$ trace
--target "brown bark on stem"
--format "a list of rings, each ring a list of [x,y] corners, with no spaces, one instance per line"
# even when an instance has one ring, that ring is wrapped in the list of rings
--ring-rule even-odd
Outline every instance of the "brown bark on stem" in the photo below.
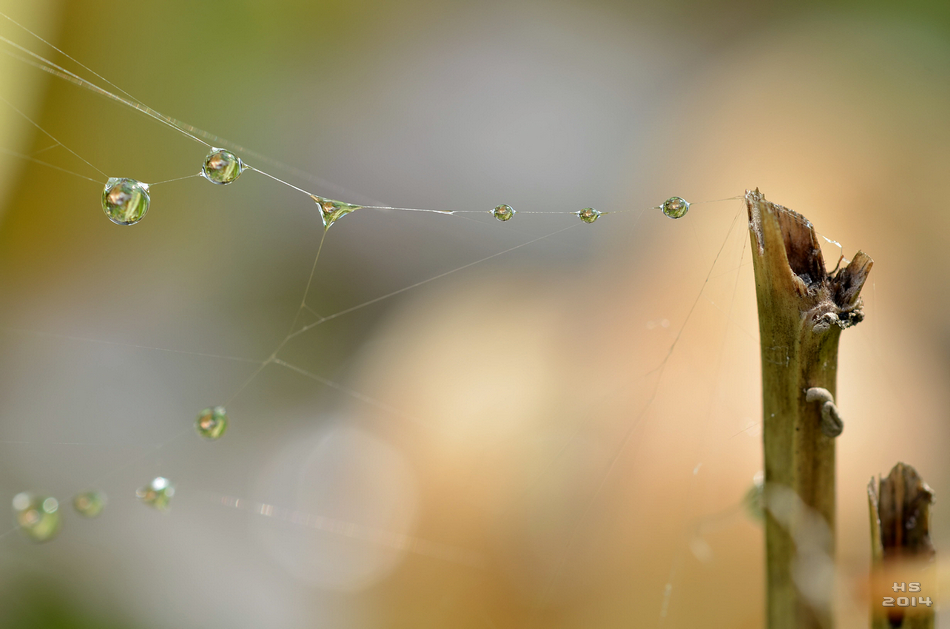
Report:
[[[837,351],[841,331],[863,319],[862,303],[859,294],[873,263],[867,255],[859,251],[846,267],[827,273],[818,239],[811,223],[801,215],[766,200],[758,190],[746,192],[759,321],[763,394],[764,492],[767,568],[767,628],[772,629],[829,629],[832,625],[832,604],[835,509],[835,438],[822,431],[822,403],[806,401],[808,389],[825,390],[818,398],[834,397],[836,390]]]

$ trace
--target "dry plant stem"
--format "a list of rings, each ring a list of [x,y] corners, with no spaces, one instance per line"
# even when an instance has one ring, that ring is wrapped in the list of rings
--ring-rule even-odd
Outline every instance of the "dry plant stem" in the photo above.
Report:
[[[878,490],[872,477],[868,487],[868,496],[871,520],[872,573],[870,605],[871,629],[933,629],[935,620],[935,605],[918,604],[914,606],[884,606],[884,597],[925,597],[932,601],[937,590],[934,569],[935,552],[929,533],[930,507],[933,501],[933,492],[912,467],[899,462],[885,479],[880,479]],[[895,592],[891,586],[895,583],[920,583],[919,592],[904,590]]]
[[[746,192],[760,332],[763,403],[767,577],[767,628],[772,629],[828,628],[832,626],[831,597],[835,516],[835,439],[822,431],[821,404],[806,401],[806,390],[822,388],[833,397],[836,393],[837,348],[841,331],[863,319],[860,292],[873,261],[860,251],[848,265],[829,276],[825,267],[818,238],[810,222],[797,213],[768,201],[758,190]]]

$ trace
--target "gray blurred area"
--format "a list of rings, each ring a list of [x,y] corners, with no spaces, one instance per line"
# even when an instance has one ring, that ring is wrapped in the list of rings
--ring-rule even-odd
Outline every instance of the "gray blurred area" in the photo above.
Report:
[[[807,216],[849,256],[861,248],[876,260],[865,294],[867,320],[842,336],[837,404],[846,420],[838,451],[838,574],[833,599],[840,627],[866,626],[869,547],[865,485],[899,460],[913,465],[936,492],[935,539],[941,558],[948,536],[948,274],[940,259],[949,244],[950,8],[938,2],[883,3],[623,2],[102,2],[0,2],[0,9],[151,107],[310,174],[310,179],[246,155],[247,162],[317,194],[362,204],[485,212],[453,215],[361,209],[329,229],[298,326],[346,311],[281,346],[278,363],[256,368],[284,340],[308,282],[323,227],[310,198],[251,171],[226,188],[194,178],[152,186],[151,210],[139,226],[111,225],[99,207],[103,174],[157,182],[197,173],[208,149],[143,115],[1,55],[0,95],[92,165],[82,163],[0,101],[0,508],[22,490],[54,495],[65,508],[59,537],[38,545],[15,531],[12,513],[0,529],[0,627],[440,628],[445,627],[762,627],[764,594],[762,530],[738,506],[761,464],[757,322],[745,220],[738,200],[697,204],[678,222],[649,209],[673,194],[699,203],[737,196],[750,186]],[[221,441],[203,441],[191,428],[198,410],[227,402],[231,425]],[[134,490],[160,474],[177,484],[170,512],[161,514],[138,503]],[[70,496],[89,487],[106,491],[110,502],[98,519],[84,520],[69,509]],[[0,34],[58,63],[71,62],[0,17]],[[609,213],[590,226],[567,213],[589,206]],[[486,213],[502,202],[520,212],[503,224]],[[48,162],[96,182],[10,155],[11,151]],[[825,253],[833,267],[840,250],[830,243]]]

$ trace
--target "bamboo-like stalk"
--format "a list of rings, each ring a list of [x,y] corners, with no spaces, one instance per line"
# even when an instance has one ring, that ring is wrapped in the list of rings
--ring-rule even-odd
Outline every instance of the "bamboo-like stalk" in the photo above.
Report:
[[[867,255],[859,251],[845,268],[838,268],[832,276],[826,271],[818,238],[811,223],[801,215],[766,200],[758,190],[746,192],[759,321],[763,394],[764,495],[767,565],[767,628],[772,629],[829,629],[832,625],[832,604],[835,513],[835,436],[841,432],[841,421],[833,402],[836,390],[837,353],[840,332],[863,319],[862,303],[859,294],[873,263]]]
[[[933,501],[933,492],[912,467],[898,462],[886,478],[880,479],[878,489],[873,477],[867,487],[871,521],[871,539],[872,561],[870,609],[871,629],[933,629],[935,621],[935,608],[936,580],[934,570],[935,551],[929,534],[930,506]],[[917,599],[910,603],[911,596]]]

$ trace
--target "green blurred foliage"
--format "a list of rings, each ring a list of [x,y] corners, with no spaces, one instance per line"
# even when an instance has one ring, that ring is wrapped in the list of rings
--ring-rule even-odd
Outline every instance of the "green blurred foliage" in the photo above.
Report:
[[[132,629],[136,625],[121,617],[121,613],[114,608],[93,610],[75,600],[74,589],[49,575],[26,574],[11,582],[2,591],[0,607],[0,626],[11,629]]]

